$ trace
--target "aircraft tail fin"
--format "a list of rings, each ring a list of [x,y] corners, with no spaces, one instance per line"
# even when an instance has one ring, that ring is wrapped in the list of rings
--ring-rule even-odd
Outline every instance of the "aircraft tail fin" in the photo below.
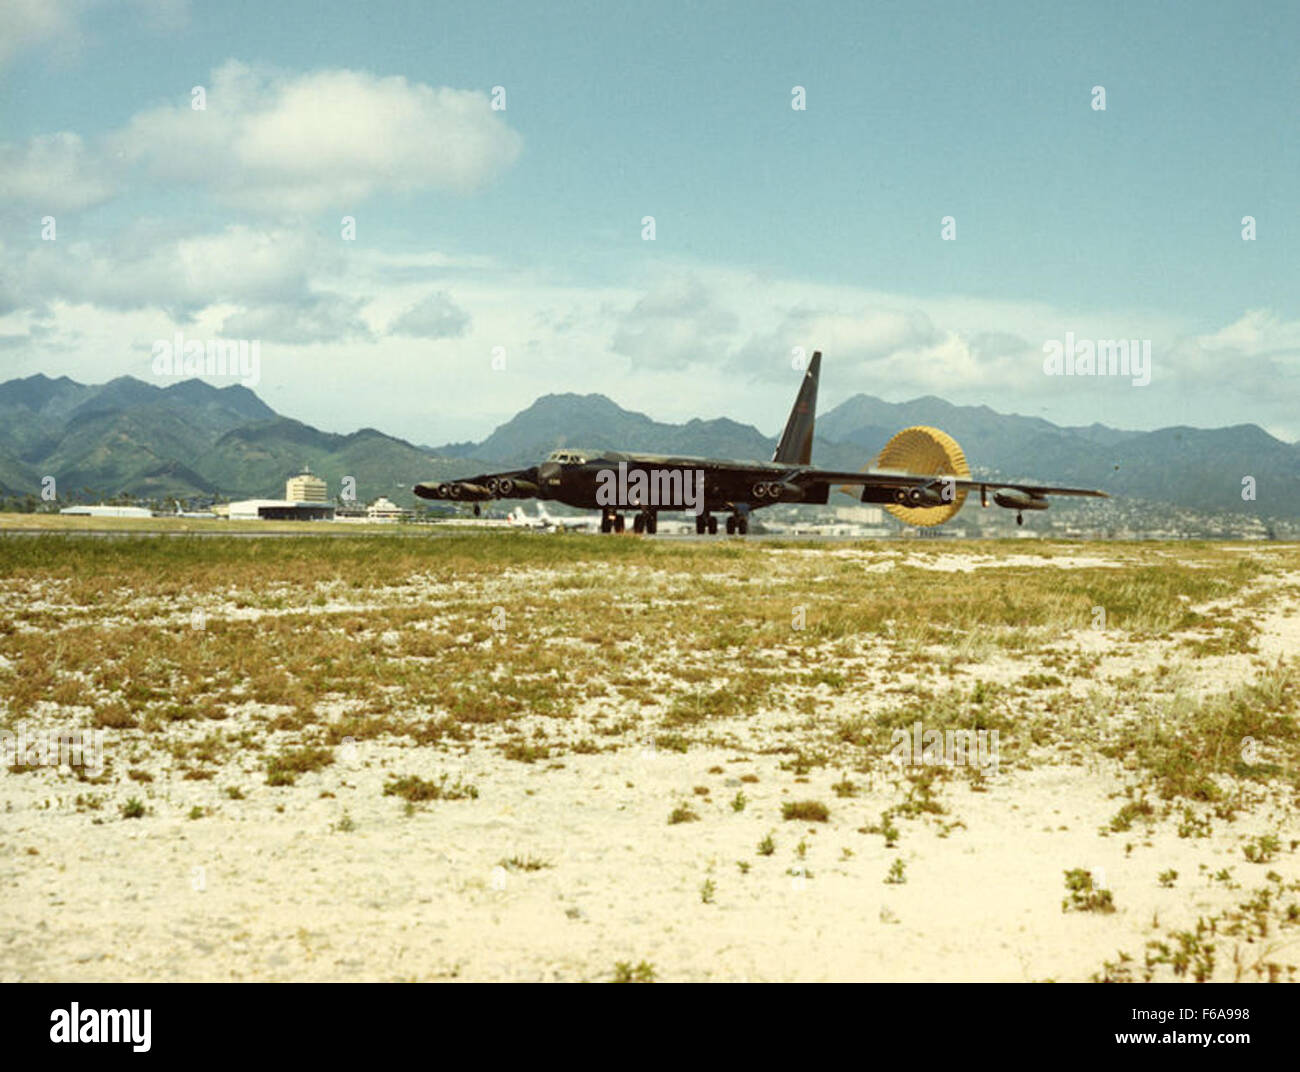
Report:
[[[821,352],[816,350],[813,354],[798,394],[773,457],[772,462],[808,465],[811,461],[818,385],[821,359]]]

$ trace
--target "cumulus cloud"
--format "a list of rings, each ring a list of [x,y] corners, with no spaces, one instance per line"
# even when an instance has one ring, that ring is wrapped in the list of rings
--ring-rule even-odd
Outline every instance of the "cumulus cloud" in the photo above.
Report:
[[[68,43],[81,40],[77,22],[89,4],[83,0],[0,0],[0,24],[6,28],[0,35],[0,66],[6,65],[16,55],[25,49],[51,41]]]
[[[214,70],[206,90],[206,110],[194,110],[189,99],[140,113],[107,141],[114,153],[155,179],[207,188],[222,201],[248,210],[302,213],[331,208],[344,212],[376,193],[433,188],[469,194],[515,163],[523,142],[482,92],[432,87],[400,77],[380,77],[352,70],[326,70],[293,75],[230,61]]]
[[[815,348],[835,354],[839,375],[863,381],[871,375],[870,364],[900,352],[910,352],[935,342],[941,337],[923,311],[863,302],[861,296],[847,302],[839,295],[830,303],[827,294],[817,301],[782,302],[779,294],[771,293],[761,300],[767,315],[778,314],[776,327],[752,333],[730,356],[729,367],[750,381],[785,379],[798,354],[806,358]],[[751,324],[759,321],[763,314],[756,310],[740,319]]]
[[[736,314],[716,303],[696,276],[680,275],[658,283],[619,317],[610,344],[610,350],[628,357],[640,366],[663,369],[681,369],[693,363],[715,360],[737,325]]]
[[[1217,332],[1197,337],[1196,344],[1203,350],[1213,353],[1233,353],[1245,356],[1258,357],[1284,354],[1293,357],[1300,356],[1300,321],[1284,321],[1269,310],[1258,309],[1247,311],[1241,318]]]
[[[1300,395],[1300,320],[1284,320],[1271,310],[1254,309],[1215,332],[1181,338],[1162,355],[1157,351],[1153,356],[1153,364],[1160,363],[1190,391],[1204,392],[1220,412],[1237,412],[1236,420],[1250,419],[1262,424],[1281,437],[1292,441],[1300,437],[1300,423],[1295,415],[1294,399]]]
[[[666,421],[726,415],[770,431],[780,428],[800,374],[790,366],[794,346],[825,351],[821,408],[827,410],[857,391],[900,402],[923,394],[1039,415],[1060,423],[1147,427],[1184,423],[1211,426],[1252,421],[1291,440],[1297,436],[1293,399],[1300,388],[1300,322],[1266,310],[1251,310],[1215,332],[1165,314],[1069,310],[1038,303],[906,296],[788,278],[769,278],[699,262],[674,266],[665,276],[634,286],[623,280],[588,285],[430,249],[383,254],[288,227],[241,227],[163,240],[132,231],[106,243],[27,243],[0,249],[0,329],[13,374],[54,368],[98,380],[139,367],[123,365],[124,357],[178,328],[274,342],[283,395],[267,397],[284,411],[327,427],[354,428],[358,416],[420,443],[479,437],[550,390],[598,392]],[[1042,344],[1070,330],[1079,338],[1151,338],[1155,374],[1149,387],[1135,388],[1124,378],[1044,376]],[[59,356],[30,329],[36,320],[79,342],[74,352]],[[442,339],[434,358],[409,338]],[[499,348],[509,355],[503,370],[492,363]],[[281,390],[268,374],[265,390]]]
[[[936,341],[923,346],[894,350],[871,359],[857,371],[877,393],[897,389],[898,384],[906,384],[909,391],[948,394],[955,388],[967,390],[974,384],[987,384],[994,380],[990,369],[982,363],[967,339],[954,332],[948,332]]]
[[[433,339],[453,338],[463,336],[469,328],[471,321],[470,315],[456,304],[446,291],[435,291],[405,311],[390,327],[391,334]]]
[[[229,315],[222,322],[220,333],[224,338],[257,340],[295,345],[304,345],[372,339],[373,334],[364,319],[359,315],[363,302],[333,294],[320,294],[296,303],[270,303]]]
[[[116,192],[116,182],[109,178],[109,167],[76,133],[62,132],[30,138],[25,144],[0,143],[0,202],[21,203],[49,213],[80,210],[109,200]]]
[[[115,310],[158,308],[186,317],[208,306],[224,302],[242,304],[299,302],[313,300],[318,280],[341,261],[338,244],[296,231],[233,225],[220,232],[161,240],[151,235],[121,235],[113,244],[65,241],[36,243],[22,251],[0,248],[0,303],[22,308],[40,308],[52,300],[91,304]]]
[[[25,311],[46,316],[59,304],[117,312],[159,310],[179,325],[193,321],[208,309],[223,317],[220,330],[229,336],[303,345],[369,339],[374,335],[362,312],[369,299],[364,281],[347,279],[348,263],[335,242],[293,230],[232,225],[219,232],[162,239],[148,234],[123,235],[112,245],[88,242],[37,243],[21,253],[0,246],[0,311]]]
[[[121,17],[121,7],[132,8],[142,16],[146,25],[159,29],[169,29],[184,22],[188,13],[186,0],[133,0],[128,4],[104,0],[0,0],[0,26],[5,29],[0,35],[0,69],[22,53],[37,47],[53,48],[66,58],[75,54],[83,47],[86,35],[85,25],[88,15],[100,10],[111,10],[114,17]]]
[[[293,75],[231,60],[211,72],[203,111],[192,108],[190,97],[136,114],[124,127],[89,142],[73,132],[39,135],[24,142],[0,145],[0,198],[54,211],[83,209],[152,183],[205,190],[219,203],[257,214],[293,216],[329,209],[348,214],[376,194],[433,189],[468,195],[510,167],[521,153],[522,139],[490,105],[487,95],[347,70],[326,70]]]
[[[855,312],[822,314],[806,313],[796,314],[805,335],[820,340],[823,347],[836,349],[861,361],[875,360],[903,350],[932,344],[939,338],[928,317],[920,309],[867,308]]]

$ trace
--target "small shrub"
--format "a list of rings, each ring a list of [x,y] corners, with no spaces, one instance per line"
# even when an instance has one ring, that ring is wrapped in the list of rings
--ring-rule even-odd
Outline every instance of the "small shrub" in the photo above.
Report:
[[[798,802],[787,802],[782,805],[782,812],[784,820],[792,820],[816,822],[827,822],[829,818],[829,810],[823,803],[815,801],[802,801]]]
[[[653,983],[656,977],[654,967],[643,960],[634,967],[628,962],[619,962],[615,964],[613,983]]]
[[[1065,884],[1069,895],[1062,903],[1062,911],[1088,911],[1106,913],[1115,912],[1112,891],[1095,888],[1092,873],[1084,869],[1073,869],[1065,872]]]
[[[1271,862],[1281,846],[1279,838],[1274,834],[1259,836],[1243,845],[1243,853],[1249,862],[1261,864]]]
[[[308,746],[290,750],[269,759],[266,764],[268,775],[266,784],[275,786],[294,785],[297,774],[317,771],[333,763],[333,755],[331,749],[313,746]]]
[[[1109,828],[1111,832],[1124,832],[1130,830],[1136,819],[1150,819],[1154,813],[1154,808],[1147,800],[1142,799],[1135,801],[1130,801],[1123,805],[1117,814],[1110,819]]]
[[[448,776],[445,772],[437,782],[426,780],[415,775],[389,779],[383,790],[383,796],[398,796],[412,803],[416,803],[437,800],[453,800],[476,799],[479,795],[476,786],[462,782],[459,778],[449,786],[447,782]]]
[[[524,856],[516,855],[499,861],[499,865],[510,871],[518,871],[531,872],[549,868],[553,866],[550,862],[530,855]]]
[[[700,816],[685,804],[680,804],[671,812],[668,821],[669,825],[674,825],[689,822],[698,821]]]

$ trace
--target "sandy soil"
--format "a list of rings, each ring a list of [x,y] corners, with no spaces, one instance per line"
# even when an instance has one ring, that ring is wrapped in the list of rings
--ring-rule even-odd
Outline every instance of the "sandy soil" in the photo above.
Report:
[[[492,786],[492,800],[449,802],[406,819],[381,791],[384,758],[362,744],[357,768],[309,776],[282,815],[267,805],[197,821],[110,822],[92,830],[75,814],[9,821],[6,842],[41,845],[40,855],[6,861],[2,959],[4,979],[494,979],[590,979],[605,977],[618,961],[649,961],[663,979],[788,980],[851,979],[1058,980],[1083,978],[1117,947],[1142,945],[1154,916],[1181,926],[1236,900],[1196,872],[1199,863],[1242,868],[1237,834],[1193,842],[1165,836],[1126,855],[1123,837],[1097,837],[1114,810],[1115,777],[1106,771],[1058,768],[1011,774],[959,803],[962,828],[945,837],[922,827],[894,851],[855,828],[876,818],[886,801],[866,795],[836,809],[827,825],[780,822],[781,792],[748,783],[746,813],[733,814],[725,801],[741,783],[704,772],[723,755],[573,756],[562,771],[505,763],[466,763],[465,777]],[[1062,912],[1062,872],[1077,866],[1102,874],[1121,910],[1112,916]],[[711,783],[720,801],[696,806],[701,822],[667,826],[668,801]],[[499,859],[532,853],[554,865],[534,873],[498,870]],[[1179,889],[1160,888],[1155,874],[1170,867],[1188,877]],[[809,842],[804,878],[790,875],[799,839]],[[906,862],[906,884],[883,882],[895,858]],[[730,765],[774,782],[776,770],[749,763]],[[754,846],[773,830],[777,852],[758,857]],[[702,904],[700,888],[710,877],[716,885],[715,904]],[[183,810],[190,785],[176,785],[170,802]],[[333,832],[346,809],[357,828]],[[814,778],[809,797],[834,799]],[[336,799],[308,799],[327,786]]]
[[[70,806],[84,786],[55,769],[0,776],[0,980],[330,980],[349,979],[598,980],[611,978],[617,962],[648,962],[661,980],[1079,980],[1099,970],[1103,960],[1237,905],[1273,871],[1285,882],[1300,880],[1296,802],[1262,792],[1254,808],[1199,839],[1179,837],[1170,823],[1102,836],[1127,775],[1118,762],[1063,750],[1059,761],[1000,766],[978,793],[963,779],[942,786],[943,821],[908,821],[896,847],[868,829],[899,796],[889,770],[853,775],[861,794],[843,799],[831,789],[843,772],[815,768],[800,781],[761,748],[790,716],[771,711],[727,727],[755,748],[659,752],[631,738],[619,752],[565,755],[555,763],[519,764],[483,747],[452,755],[412,744],[365,741],[339,749],[336,763],[283,789],[270,787],[254,762],[230,766],[214,781],[184,781],[163,759],[150,760],[149,815],[137,822]],[[478,799],[436,802],[409,813],[381,788],[393,774],[460,778],[480,788]],[[1216,978],[1265,958],[1300,963],[1294,934],[1263,940],[1221,940]],[[1064,871],[1086,867],[1114,896],[1114,913],[1062,912]],[[1300,652],[1300,617],[1282,605],[1258,616],[1260,652],[1271,656]],[[1242,838],[1280,831],[1285,850],[1266,867],[1243,859]],[[1165,653],[1123,651],[1104,663],[1096,681],[1154,665]],[[798,799],[827,801],[832,814],[826,823],[782,820],[781,804]],[[1009,563],[944,554],[914,562],[938,570],[998,567]],[[1082,630],[1065,643],[1074,650],[1108,649],[1108,638]],[[986,672],[1005,679],[1023,671],[1012,656],[998,656]],[[1083,562],[1013,556],[1016,564],[1068,569]],[[701,820],[669,825],[669,811],[687,800]],[[511,856],[544,861],[539,870],[506,869]],[[901,556],[882,552],[863,565],[886,569]],[[897,859],[905,865],[905,883],[884,881]],[[760,856],[756,846],[770,832],[775,852]],[[1171,888],[1156,879],[1170,868],[1180,876]],[[203,819],[186,818],[195,804],[211,811]],[[236,802],[222,792],[234,784],[246,795]],[[743,790],[743,811],[730,803]]]

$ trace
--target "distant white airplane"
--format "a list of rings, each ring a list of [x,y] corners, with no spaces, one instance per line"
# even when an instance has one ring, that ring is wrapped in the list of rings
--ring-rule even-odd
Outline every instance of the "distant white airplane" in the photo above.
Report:
[[[576,531],[600,532],[600,518],[588,517],[558,517],[550,514],[539,501],[536,516],[531,518],[522,506],[510,512],[509,518],[512,524],[519,527],[551,532]]]
[[[209,511],[197,511],[193,512],[183,511],[179,502],[177,502],[176,507],[175,516],[185,518],[195,518],[212,519],[218,516],[215,512]]]
[[[600,517],[591,516],[557,516],[549,513],[542,502],[538,502],[536,516],[529,516],[522,506],[510,512],[508,516],[511,524],[517,527],[548,532],[561,532],[568,531],[597,533],[601,531]],[[659,531],[665,534],[679,534],[693,531],[693,525],[686,522],[664,519],[659,522]]]
[[[507,528],[513,526],[515,522],[512,517],[504,519],[463,517],[436,518],[437,524],[444,527],[456,527],[476,529],[495,528]]]
[[[441,520],[441,525],[470,528],[503,528],[508,527],[530,531],[556,533],[568,531],[597,533],[601,531],[599,516],[558,516],[550,514],[539,501],[536,515],[529,515],[523,506],[510,510],[505,519],[475,518],[454,518]],[[665,519],[660,524],[660,531],[666,534],[693,531],[693,527],[687,523]]]

